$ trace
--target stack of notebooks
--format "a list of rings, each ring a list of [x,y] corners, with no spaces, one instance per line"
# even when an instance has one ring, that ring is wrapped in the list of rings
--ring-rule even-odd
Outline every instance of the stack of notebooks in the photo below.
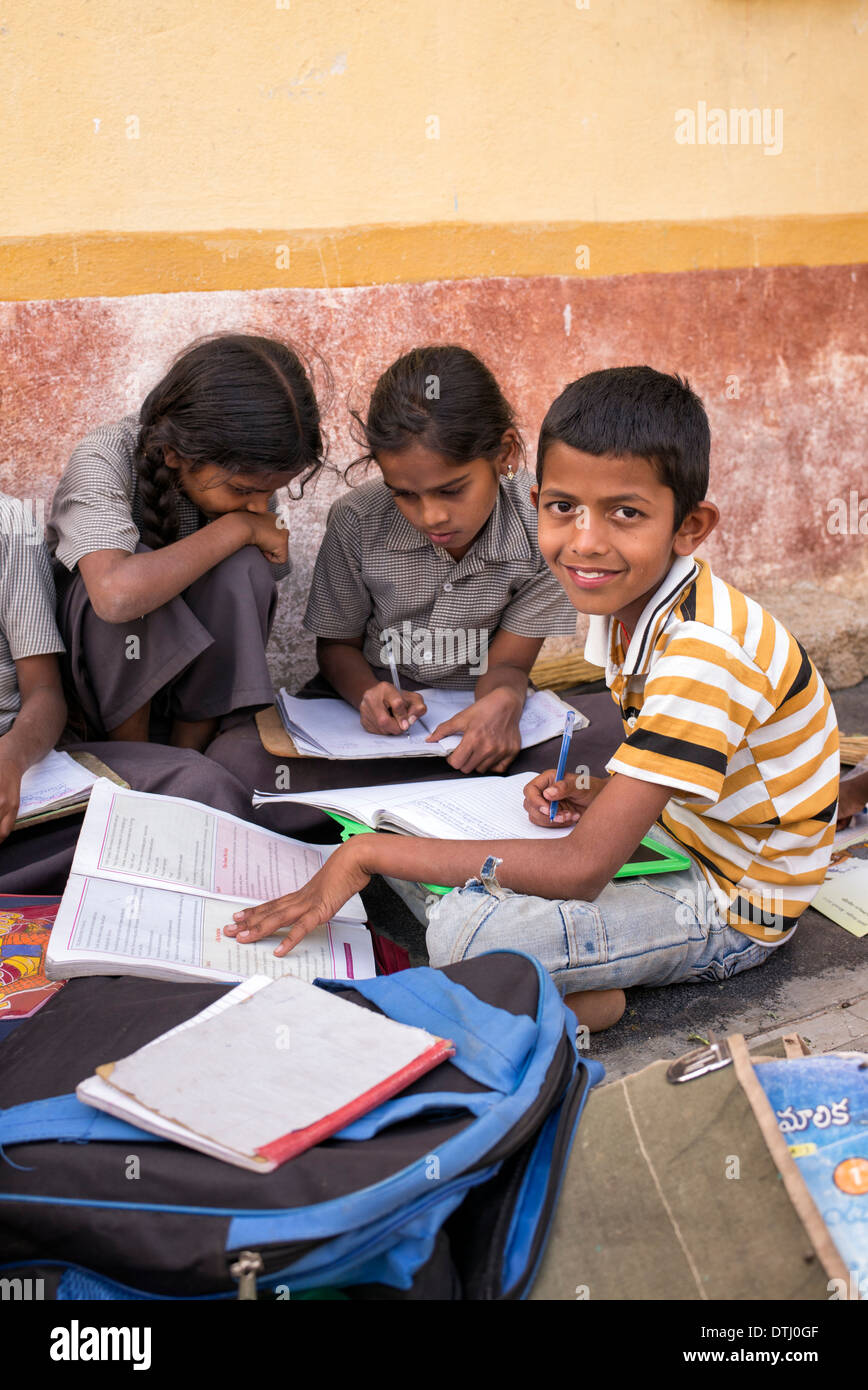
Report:
[[[341,699],[303,699],[291,696],[282,688],[275,703],[283,725],[300,755],[339,759],[421,756],[448,756],[460,743],[459,735],[450,736],[431,743],[426,741],[438,726],[473,704],[473,692],[426,689],[419,691],[426,705],[426,713],[403,734],[389,735],[370,734],[363,729],[358,711]],[[565,716],[571,708],[550,691],[533,691],[527,696],[519,726],[522,749],[559,736],[563,731]],[[576,714],[575,730],[584,727],[589,723],[582,714]]]

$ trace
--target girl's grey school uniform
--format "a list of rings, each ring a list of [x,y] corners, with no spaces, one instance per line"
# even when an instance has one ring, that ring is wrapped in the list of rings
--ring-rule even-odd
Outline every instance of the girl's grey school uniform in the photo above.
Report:
[[[64,646],[55,618],[55,590],[50,564],[41,533],[32,515],[19,500],[0,493],[0,737],[9,731],[20,709],[21,702],[15,662],[24,658],[51,653],[63,653]]]
[[[492,515],[468,553],[458,562],[409,523],[399,511],[386,485],[378,480],[352,489],[333,504],[315,567],[304,626],[321,637],[336,639],[364,636],[364,655],[379,680],[390,680],[387,646],[391,641],[403,686],[410,690],[428,686],[470,691],[486,668],[487,648],[500,628],[527,637],[575,634],[576,614],[540,556],[528,474],[520,473],[512,480],[502,480]],[[303,758],[286,762],[265,752],[252,719],[223,730],[206,752],[254,790],[285,789],[288,771],[291,791],[418,781],[466,775],[452,769],[445,760],[429,758],[342,760]],[[327,835],[331,822],[312,807],[279,804],[261,808],[262,823],[282,833]],[[560,739],[521,751],[509,771],[539,772],[556,760]],[[298,694],[314,696],[336,695],[320,675]]]
[[[76,448],[54,494],[48,527],[48,544],[54,554],[60,599],[57,615],[68,651],[65,675],[88,731],[97,737],[116,728],[150,700],[166,718],[192,721],[221,716],[245,707],[266,704],[272,700],[272,685],[264,655],[276,601],[276,581],[288,573],[290,565],[272,566],[255,546],[246,546],[209,571],[171,602],[135,621],[111,625],[95,615],[77,567],[83,556],[98,550],[119,550],[130,554],[146,549],[139,538],[144,519],[136,466],[137,414],[94,430]],[[195,533],[208,520],[180,490],[177,494],[178,540]]]
[[[48,554],[41,533],[23,503],[0,494],[0,737],[9,731],[22,705],[15,662],[28,657],[63,653],[64,645],[55,620],[55,588]],[[183,797],[203,802],[247,819],[253,818],[248,794],[230,773],[196,752],[149,744],[117,743],[67,743],[73,751],[91,751],[136,790]],[[0,846],[0,893],[46,893],[62,891],[70,868],[81,821],[80,815],[13,832]]]
[[[464,558],[457,560],[414,527],[397,508],[393,496],[381,480],[352,489],[332,505],[314,572],[304,626],[319,637],[337,640],[364,635],[363,656],[373,668],[388,664],[387,643],[395,641],[398,672],[423,686],[472,690],[479,675],[479,659],[500,628],[523,637],[575,635],[577,614],[543,560],[538,547],[536,512],[530,500],[530,477],[522,471],[512,480],[502,479],[492,515]]]

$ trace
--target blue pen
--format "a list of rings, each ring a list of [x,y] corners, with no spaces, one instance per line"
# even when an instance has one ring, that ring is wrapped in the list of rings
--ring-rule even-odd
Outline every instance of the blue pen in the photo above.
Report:
[[[562,742],[556,772],[556,780],[560,781],[564,773],[575,720],[575,712],[571,711],[566,715]],[[551,802],[550,811],[550,822],[553,822],[558,810],[559,801]]]

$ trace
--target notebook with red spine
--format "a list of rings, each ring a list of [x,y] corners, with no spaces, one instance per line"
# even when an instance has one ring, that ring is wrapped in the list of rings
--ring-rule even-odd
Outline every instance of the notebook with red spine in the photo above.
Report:
[[[456,1052],[452,1042],[416,1027],[405,1025],[289,975],[276,980],[255,976],[232,989],[202,1013],[120,1061],[103,1065],[76,1087],[79,1099],[151,1132],[255,1172],[267,1172],[335,1134],[402,1091]]]
[[[432,1069],[455,1054],[455,1049],[450,1040],[438,1039],[426,1052],[394,1074],[388,1081],[372,1088],[357,1099],[303,1130],[292,1132],[256,1151],[275,1167],[338,1132],[394,1096]]]

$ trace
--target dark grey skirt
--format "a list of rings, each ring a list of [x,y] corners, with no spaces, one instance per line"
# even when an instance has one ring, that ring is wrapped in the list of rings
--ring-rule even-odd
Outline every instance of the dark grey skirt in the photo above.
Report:
[[[94,613],[82,578],[77,572],[67,581],[58,606],[58,621],[67,651],[62,665],[71,721],[86,738],[102,738],[151,701],[155,717],[170,724],[173,719],[196,721],[228,715],[242,709],[270,704],[274,693],[264,653],[276,604],[276,587],[269,563],[257,548],[248,545],[220,563],[167,604],[138,620],[114,624],[103,621]]]

